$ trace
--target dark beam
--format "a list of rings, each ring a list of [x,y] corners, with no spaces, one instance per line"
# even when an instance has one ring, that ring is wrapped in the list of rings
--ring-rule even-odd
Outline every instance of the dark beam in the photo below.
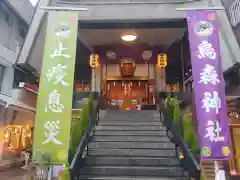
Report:
[[[186,28],[187,26],[187,24],[185,20],[172,20],[174,21],[156,22],[150,22],[132,23],[118,23],[100,22],[94,22],[96,23],[90,22],[80,22],[79,24],[79,28],[82,29],[142,29],[165,28]]]

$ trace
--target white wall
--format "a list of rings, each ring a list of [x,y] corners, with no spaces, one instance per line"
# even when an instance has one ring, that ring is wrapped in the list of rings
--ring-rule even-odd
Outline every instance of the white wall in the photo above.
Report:
[[[136,65],[135,74],[133,75],[138,76],[148,76],[148,65],[146,64],[138,64]]]
[[[108,64],[106,68],[107,68],[107,72],[106,76],[121,76],[120,69],[120,65],[118,64]]]
[[[96,73],[95,75],[94,70],[92,70],[92,74],[91,87],[91,91],[94,92],[100,92],[101,90],[101,74],[102,68],[100,64],[96,70],[95,69]]]
[[[151,79],[155,79],[155,65],[153,64],[148,65],[150,66],[149,69],[149,78]]]

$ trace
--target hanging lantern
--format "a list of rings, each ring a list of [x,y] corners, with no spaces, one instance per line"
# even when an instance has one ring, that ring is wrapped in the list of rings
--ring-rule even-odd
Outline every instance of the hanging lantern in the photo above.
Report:
[[[99,55],[95,54],[91,54],[89,63],[92,68],[97,68],[99,64]]]
[[[160,68],[165,68],[167,65],[167,55],[165,54],[158,54],[157,61],[157,67]]]

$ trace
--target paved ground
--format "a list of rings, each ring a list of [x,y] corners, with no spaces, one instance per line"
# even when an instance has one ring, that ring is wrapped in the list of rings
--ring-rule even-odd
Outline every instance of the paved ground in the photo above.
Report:
[[[34,179],[30,177],[33,177],[35,173],[33,172],[35,171],[28,172],[20,168],[14,168],[16,169],[12,169],[5,172],[0,172],[0,179],[3,180],[32,180]]]

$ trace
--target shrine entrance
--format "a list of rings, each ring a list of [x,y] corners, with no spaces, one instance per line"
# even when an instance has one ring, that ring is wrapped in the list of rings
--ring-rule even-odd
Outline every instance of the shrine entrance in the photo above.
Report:
[[[153,91],[156,88],[153,88],[154,83],[150,79],[149,74],[150,64],[136,64],[133,60],[129,59],[120,60],[120,64],[105,64],[101,72],[105,72],[103,76],[102,83],[102,92],[105,96],[105,103],[107,106],[116,107],[124,110],[129,109],[133,110],[137,109],[138,105],[144,105],[155,104],[154,100],[156,92],[155,94]],[[143,76],[139,76],[142,74]]]
[[[121,22],[115,23],[112,22],[96,24],[99,28],[92,28],[87,22],[79,31],[79,38],[84,37],[83,42],[91,45],[92,49],[88,57],[88,63],[91,69],[87,80],[86,73],[87,68],[81,68],[81,73],[76,76],[80,82],[89,82],[89,91],[98,92],[101,96],[101,108],[106,109],[112,106],[122,109],[129,109],[152,110],[157,108],[156,98],[158,100],[158,92],[165,92],[168,84],[173,85],[179,84],[179,92],[183,85],[185,77],[190,75],[190,63],[183,63],[183,57],[189,59],[188,46],[188,41],[184,19],[178,22],[182,23],[181,27],[169,28],[163,22],[150,23],[146,22],[144,27],[139,28],[140,23],[125,23]],[[76,57],[81,59],[82,52]],[[85,84],[78,87],[85,87]],[[184,49],[187,51],[178,51]],[[175,22],[171,22],[174,26]],[[105,25],[108,28],[104,29]],[[153,39],[153,34],[155,34]],[[125,108],[120,108],[124,106]]]
[[[133,104],[131,105],[146,104],[149,102],[149,85],[147,80],[126,80],[122,79],[124,80],[118,80],[116,81],[112,80],[108,80],[107,83],[107,98],[108,102],[106,102],[110,105],[119,105],[119,106],[123,104],[128,105]]]

